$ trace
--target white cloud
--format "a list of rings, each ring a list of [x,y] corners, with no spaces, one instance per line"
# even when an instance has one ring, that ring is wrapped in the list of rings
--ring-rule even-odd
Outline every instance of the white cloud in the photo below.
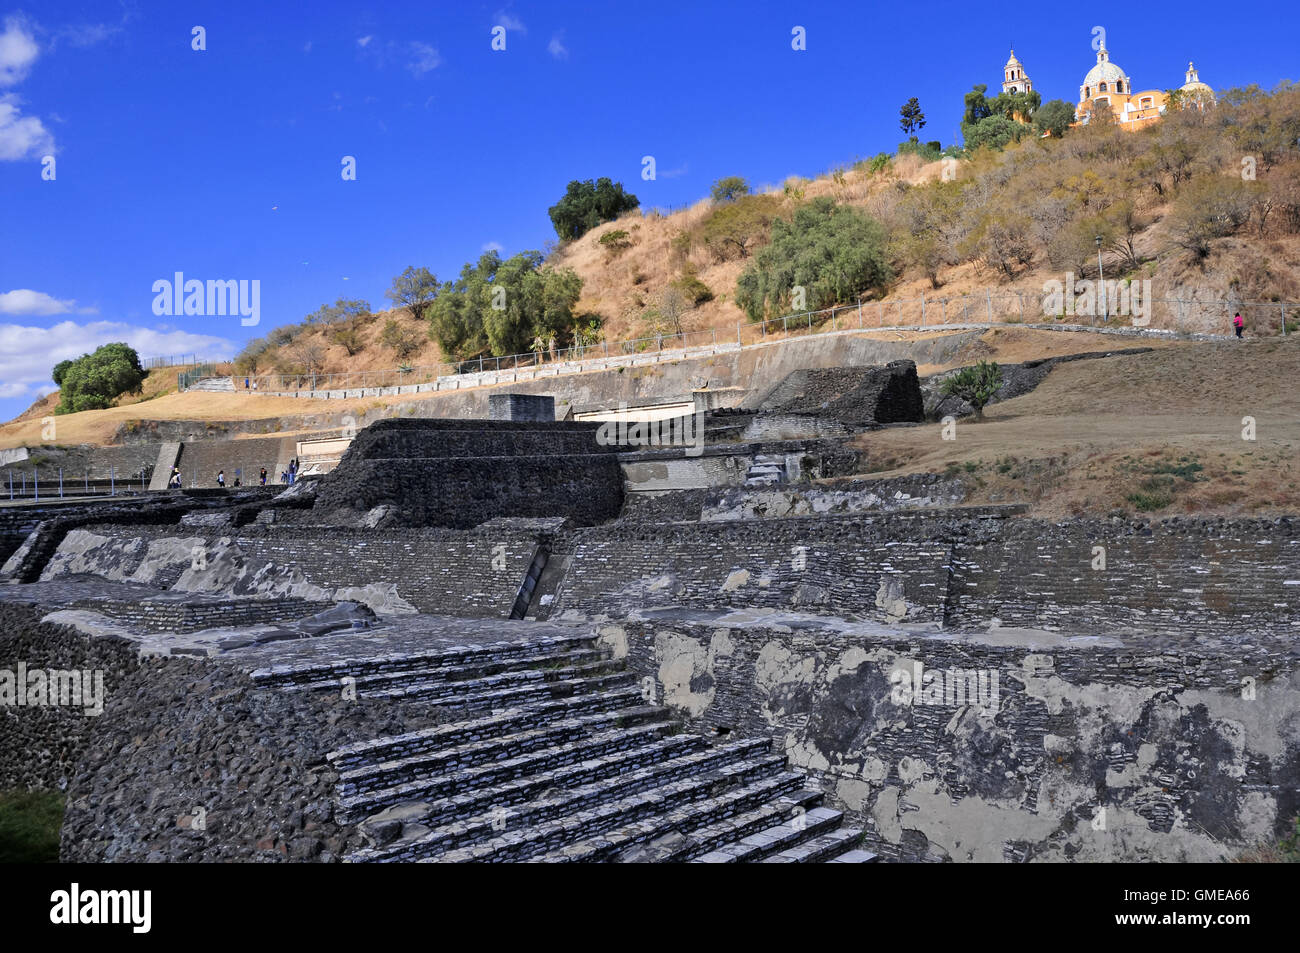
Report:
[[[4,22],[4,30],[0,34],[0,86],[10,86],[22,81],[39,55],[39,48],[31,31],[24,20],[16,16],[8,16]]]
[[[142,359],[161,354],[193,353],[205,358],[218,360],[233,357],[237,350],[235,342],[218,336],[143,327],[114,321],[98,321],[81,324],[65,321],[48,328],[0,323],[0,398],[35,397],[52,390],[50,373],[55,364],[66,359],[74,359],[106,343],[124,341],[137,350]]]
[[[504,11],[498,11],[494,16],[494,25],[499,25],[504,27],[509,31],[514,31],[523,34],[527,34],[527,29],[521,20],[511,14]]]
[[[54,138],[38,117],[22,116],[19,106],[21,101],[15,94],[0,95],[0,161],[13,161],[39,157],[55,152]]]
[[[310,53],[313,46],[313,42],[309,40],[304,44],[303,51],[305,53]]]
[[[95,308],[78,308],[74,299],[60,300],[45,293],[27,289],[18,289],[0,294],[0,313],[24,316],[46,316],[71,313],[90,314],[97,313]]]
[[[414,59],[407,63],[407,68],[417,77],[434,69],[440,65],[441,61],[440,55],[437,49],[427,44],[420,42],[411,42],[410,47]]]
[[[567,48],[563,45],[561,38],[561,34],[555,34],[551,39],[547,48],[550,55],[557,59],[567,59],[569,52]]]
[[[503,246],[499,243],[495,241],[489,241],[482,246],[481,250],[484,252],[488,252],[492,251],[499,252],[503,251]]]
[[[372,35],[368,35],[363,37],[358,38],[356,42],[359,46],[363,48],[367,47],[374,37]]]

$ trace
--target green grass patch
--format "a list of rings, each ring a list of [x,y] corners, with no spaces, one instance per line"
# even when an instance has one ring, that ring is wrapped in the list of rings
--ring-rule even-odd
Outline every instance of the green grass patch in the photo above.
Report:
[[[64,813],[64,799],[63,794],[10,790],[0,792],[0,863],[55,863],[58,859],[60,831]]]

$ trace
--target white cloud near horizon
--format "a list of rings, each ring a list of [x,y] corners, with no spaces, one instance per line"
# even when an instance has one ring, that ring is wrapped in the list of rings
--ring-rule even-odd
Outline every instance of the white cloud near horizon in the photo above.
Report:
[[[12,399],[31,395],[33,399],[54,389],[50,374],[55,364],[93,351],[103,344],[124,341],[138,352],[142,360],[158,355],[195,353],[201,358],[221,360],[233,357],[239,348],[235,342],[223,337],[170,329],[163,330],[107,320],[81,323],[68,320],[47,328],[0,323],[0,398]]]
[[[562,42],[562,33],[558,33],[552,36],[547,48],[549,53],[556,59],[568,59],[569,52]]]
[[[28,289],[16,289],[11,291],[0,293],[0,313],[19,316],[47,316],[70,313],[89,314],[97,313],[97,309],[90,307],[79,308],[75,300],[69,299],[57,299],[46,293]]]

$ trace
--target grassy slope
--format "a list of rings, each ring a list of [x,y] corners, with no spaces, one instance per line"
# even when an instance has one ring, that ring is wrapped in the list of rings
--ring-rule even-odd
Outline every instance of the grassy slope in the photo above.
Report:
[[[1029,502],[1036,513],[1051,517],[1118,510],[1166,515],[1185,513],[1223,514],[1296,512],[1300,507],[1300,393],[1280,383],[1300,376],[1300,341],[1290,340],[1176,345],[1148,353],[1060,365],[1031,394],[987,408],[985,423],[958,422],[955,441],[942,441],[939,424],[865,434],[857,442],[868,451],[871,477],[937,470],[964,475],[976,488],[971,502]],[[1256,441],[1243,440],[1243,417],[1256,418]]]

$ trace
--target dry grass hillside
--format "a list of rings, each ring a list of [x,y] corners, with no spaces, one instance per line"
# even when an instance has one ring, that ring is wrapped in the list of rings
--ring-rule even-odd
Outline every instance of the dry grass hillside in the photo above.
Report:
[[[735,302],[737,279],[769,240],[772,218],[790,218],[800,206],[824,197],[864,212],[885,226],[892,280],[867,295],[891,302],[996,291],[1024,293],[1028,301],[1041,300],[1045,280],[1096,276],[1094,234],[1105,234],[1108,279],[1150,279],[1154,296],[1213,302],[1189,330],[1227,331],[1225,310],[1238,301],[1300,301],[1300,87],[1282,86],[1271,94],[1256,90],[1234,91],[1210,111],[1185,110],[1134,134],[1101,123],[1070,130],[1062,139],[1027,138],[1004,149],[926,163],[914,153],[837,167],[810,178],[795,177],[732,203],[704,199],[670,214],[638,209],[555,248],[545,265],[573,270],[584,282],[574,315],[599,315],[607,341],[620,341],[677,329],[656,314],[667,286],[689,282],[693,304],[679,322],[685,330],[730,329],[747,318]],[[356,321],[357,340],[351,350],[336,342],[336,329],[306,325],[268,351],[258,367],[294,373],[306,344],[323,373],[388,369],[402,364],[429,365],[448,360],[409,311],[399,310]],[[418,348],[402,357],[379,339],[389,318],[410,331]]]

